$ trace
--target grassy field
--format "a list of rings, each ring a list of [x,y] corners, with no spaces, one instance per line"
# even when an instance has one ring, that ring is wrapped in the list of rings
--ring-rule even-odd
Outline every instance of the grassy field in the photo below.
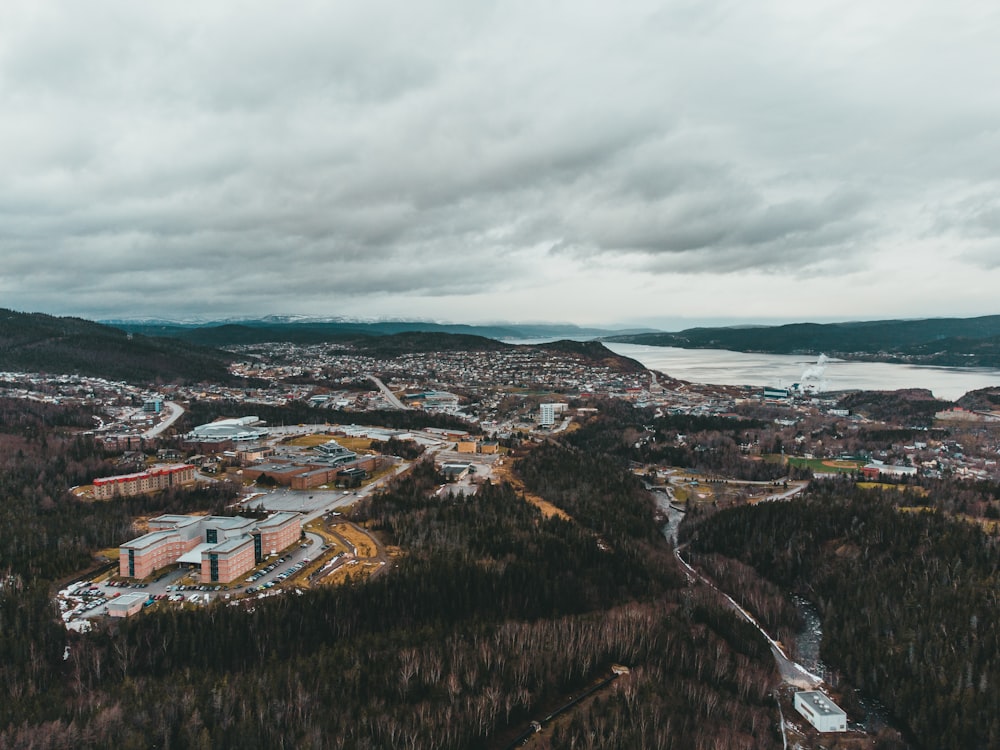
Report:
[[[334,437],[329,434],[316,434],[299,436],[289,440],[284,444],[299,447],[314,447],[325,444],[332,440],[336,440],[337,443],[349,450],[355,452],[364,452],[370,450],[372,440],[367,438],[345,437]]]
[[[904,484],[898,484],[875,482],[858,482],[857,487],[865,489],[884,489],[889,490],[894,489],[900,492],[906,491],[910,491],[922,497],[928,496],[928,489],[921,487],[916,487]]]
[[[351,525],[346,523],[341,523],[334,527],[335,531],[356,546],[357,558],[371,558],[377,556],[377,547],[374,541],[370,536]]]
[[[497,462],[493,467],[493,475],[498,481],[510,483],[524,497],[525,501],[539,509],[545,518],[558,517],[564,520],[572,520],[570,515],[560,508],[541,497],[526,490],[522,481],[510,470],[510,466],[506,463]]]
[[[860,470],[861,467],[865,465],[863,461],[828,459],[812,459],[793,457],[788,457],[788,464],[791,466],[802,467],[808,467],[815,473],[849,473]]]
[[[356,581],[369,577],[379,567],[378,563],[367,563],[356,561],[341,566],[329,575],[322,578],[321,580],[324,585],[336,585],[344,583],[349,577]]]

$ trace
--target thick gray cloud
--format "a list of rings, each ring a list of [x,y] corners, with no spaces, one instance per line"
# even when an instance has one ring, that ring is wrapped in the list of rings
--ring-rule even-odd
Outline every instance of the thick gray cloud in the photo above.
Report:
[[[703,317],[801,317],[805,308],[825,317],[993,313],[988,280],[1000,281],[997,237],[1000,232],[1000,66],[995,48],[1000,16],[984,3],[690,2],[430,3],[133,3],[36,0],[0,6],[0,251],[0,305],[90,316],[212,316],[267,313],[406,315],[456,319],[569,319],[608,323],[688,314],[701,303]],[[942,279],[978,273],[983,292],[942,290]]]

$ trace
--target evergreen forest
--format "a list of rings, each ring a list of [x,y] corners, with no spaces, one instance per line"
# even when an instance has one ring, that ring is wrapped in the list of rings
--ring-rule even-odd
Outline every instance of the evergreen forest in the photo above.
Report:
[[[132,536],[135,517],[173,511],[223,511],[234,490],[224,483],[207,489],[96,503],[82,501],[66,489],[113,470],[112,457],[75,432],[91,415],[72,406],[37,405],[23,411],[7,403],[0,411],[4,469],[0,477],[0,748],[403,748],[505,748],[537,720],[594,685],[606,684],[532,741],[542,748],[781,748],[774,691],[777,677],[765,640],[706,589],[689,587],[661,533],[652,498],[620,461],[579,448],[553,443],[528,452],[516,467],[525,491],[551,498],[569,517],[547,517],[509,484],[484,484],[473,497],[435,493],[443,482],[431,462],[421,462],[397,484],[355,506],[350,517],[400,550],[389,570],[366,581],[202,608],[153,607],[136,618],[102,624],[87,635],[65,631],[53,603],[53,589],[93,565],[93,553]],[[610,681],[612,665],[628,666],[629,673]]]
[[[854,687],[882,702],[919,747],[940,750],[975,750],[1000,747],[1000,716],[997,712],[1000,677],[1000,601],[997,588],[1000,561],[997,537],[970,520],[959,520],[934,508],[954,504],[954,499],[917,496],[919,504],[894,487],[864,489],[848,481],[815,482],[807,498],[791,503],[767,503],[730,509],[684,524],[682,532],[696,556],[723,556],[750,567],[782,590],[800,594],[816,605],[823,619],[822,659],[834,670],[831,681]],[[790,623],[777,612],[772,616],[777,629]]]

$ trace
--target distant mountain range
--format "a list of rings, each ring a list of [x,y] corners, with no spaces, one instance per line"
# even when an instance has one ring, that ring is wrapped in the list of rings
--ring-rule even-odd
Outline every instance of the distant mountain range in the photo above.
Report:
[[[382,336],[411,332],[460,334],[478,336],[504,341],[515,341],[543,339],[567,339],[586,340],[619,335],[650,332],[654,329],[632,329],[620,330],[576,326],[569,324],[499,324],[474,325],[395,320],[367,321],[338,318],[314,318],[298,316],[268,316],[254,319],[231,319],[203,322],[185,322],[154,320],[105,320],[100,322],[134,333],[146,335],[176,338],[208,346],[219,346],[280,341],[302,344],[309,344],[351,339],[361,336]]]
[[[555,324],[460,325],[411,321],[355,321],[272,317],[234,322],[115,321],[115,325],[0,309],[0,369],[84,374],[137,382],[232,382],[227,366],[234,356],[219,347],[280,341],[299,344],[343,343],[374,357],[390,357],[409,352],[452,351],[494,351],[510,345],[506,342],[539,339],[555,340],[542,348],[575,353],[590,361],[603,362],[623,372],[642,368],[637,362],[613,354],[601,342],[617,342],[697,349],[709,348],[768,353],[825,354],[839,358],[927,365],[1000,368],[1000,316],[823,324],[802,323],[778,326],[694,328],[675,333],[642,331],[620,331]]]
[[[603,337],[604,341],[692,349],[722,349],[734,351],[782,354],[822,354],[847,359],[907,363],[933,366],[1000,367],[1000,315],[971,318],[936,318],[920,320],[894,320],[824,324],[802,323],[777,326],[708,328],[694,328],[674,333],[621,334]]]
[[[238,382],[227,370],[236,355],[209,347],[260,342],[323,343],[345,343],[353,350],[376,358],[390,358],[410,353],[465,351],[487,352],[515,348],[515,345],[489,337],[462,332],[411,330],[393,332],[394,327],[474,329],[478,327],[392,322],[377,323],[281,322],[253,321],[254,325],[232,324],[201,326],[143,322],[116,327],[72,317],[61,317],[0,309],[0,371],[19,371],[85,375],[139,383],[172,382],[183,383],[210,382],[223,384]],[[603,364],[622,372],[643,371],[644,367],[636,361],[614,354],[598,341],[560,340],[536,345],[538,349],[575,355],[592,363]],[[549,327],[549,332],[564,329]]]

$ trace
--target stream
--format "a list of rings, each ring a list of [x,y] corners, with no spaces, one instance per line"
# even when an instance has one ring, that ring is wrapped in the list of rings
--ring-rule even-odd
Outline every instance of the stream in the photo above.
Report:
[[[772,645],[778,667],[783,679],[794,683],[803,676],[799,672],[825,680],[831,672],[819,656],[823,636],[822,623],[818,610],[808,599],[794,595],[791,599],[805,624],[795,638],[795,661],[791,660]],[[857,693],[857,700],[867,715],[864,721],[854,726],[872,734],[884,727],[899,729],[892,721],[886,710],[877,700]],[[667,520],[661,530],[665,538],[676,547],[678,528],[685,514],[670,504],[671,497],[663,488],[649,487],[655,498],[659,509]],[[752,622],[757,623],[744,612]]]

